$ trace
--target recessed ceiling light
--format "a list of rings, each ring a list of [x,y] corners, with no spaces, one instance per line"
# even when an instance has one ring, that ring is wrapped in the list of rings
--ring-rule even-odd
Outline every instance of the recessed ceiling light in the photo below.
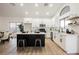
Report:
[[[35,7],[38,7],[39,6],[36,2],[35,5]]]
[[[40,15],[39,14],[38,10],[37,12],[35,12],[36,15]]]
[[[53,5],[54,4],[49,4],[49,7],[52,7]]]
[[[51,13],[47,12],[46,11],[46,15],[49,15]]]
[[[27,15],[28,13],[26,10],[25,14]]]
[[[25,4],[21,3],[20,6],[23,6]]]

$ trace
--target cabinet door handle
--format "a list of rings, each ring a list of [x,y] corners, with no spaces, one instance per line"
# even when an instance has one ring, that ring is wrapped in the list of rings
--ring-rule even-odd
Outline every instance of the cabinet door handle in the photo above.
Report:
[[[60,42],[62,42],[62,39],[60,39]]]

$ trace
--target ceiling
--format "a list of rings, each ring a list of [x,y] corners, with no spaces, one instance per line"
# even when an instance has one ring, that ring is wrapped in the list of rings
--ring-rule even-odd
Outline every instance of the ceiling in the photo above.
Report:
[[[54,16],[58,10],[59,8],[60,10],[60,6],[61,7],[65,4],[61,3],[37,3],[39,4],[33,3],[23,3],[25,4],[19,3],[0,3],[0,16],[7,17],[21,17],[26,18],[24,17],[31,18],[50,18]]]

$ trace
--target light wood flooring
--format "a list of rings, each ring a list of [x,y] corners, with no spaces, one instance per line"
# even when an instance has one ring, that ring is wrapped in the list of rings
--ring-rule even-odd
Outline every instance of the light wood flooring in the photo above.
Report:
[[[66,55],[66,53],[61,49],[53,42],[49,39],[45,39],[45,47],[40,48],[36,47],[38,48],[33,47],[19,48],[16,47],[16,39],[10,39],[10,41],[8,42],[3,43],[5,44],[0,44],[0,55]]]

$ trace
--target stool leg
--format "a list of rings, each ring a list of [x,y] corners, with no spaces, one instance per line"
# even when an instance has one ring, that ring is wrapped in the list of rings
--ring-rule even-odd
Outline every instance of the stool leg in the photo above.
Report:
[[[41,46],[41,39],[40,41],[40,48]]]
[[[19,40],[21,41],[18,41],[18,46],[20,43],[19,42],[22,41],[22,44],[24,48],[25,46],[25,41],[23,40]]]
[[[23,48],[25,48],[25,41],[23,39]]]
[[[19,40],[18,42],[18,48],[19,46]]]
[[[37,39],[35,42],[35,46],[36,48]]]

